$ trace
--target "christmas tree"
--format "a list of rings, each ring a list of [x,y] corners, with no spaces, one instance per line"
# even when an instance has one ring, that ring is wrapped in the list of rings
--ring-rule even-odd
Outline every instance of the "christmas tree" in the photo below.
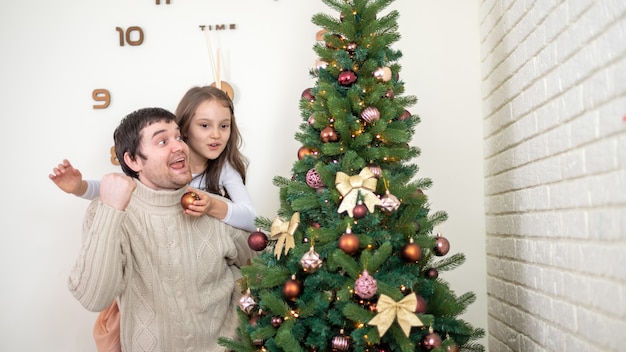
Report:
[[[472,292],[457,296],[438,274],[458,267],[466,260],[463,254],[447,255],[451,243],[437,231],[437,225],[448,219],[444,211],[431,212],[424,191],[432,184],[428,178],[416,178],[418,167],[411,163],[419,154],[419,149],[409,144],[420,118],[406,110],[417,102],[416,97],[404,95],[404,84],[400,77],[400,51],[390,48],[399,38],[396,10],[381,14],[394,0],[322,0],[339,15],[315,14],[311,21],[322,28],[313,49],[320,58],[310,72],[316,85],[303,91],[299,107],[303,120],[295,137],[301,144],[290,178],[276,176],[273,183],[280,188],[281,207],[275,219],[257,218],[258,231],[250,234],[249,245],[260,253],[252,263],[241,269],[243,296],[239,303],[239,340],[220,338],[221,344],[234,351],[484,351],[475,340],[484,336],[484,331],[458,318],[476,298]]]

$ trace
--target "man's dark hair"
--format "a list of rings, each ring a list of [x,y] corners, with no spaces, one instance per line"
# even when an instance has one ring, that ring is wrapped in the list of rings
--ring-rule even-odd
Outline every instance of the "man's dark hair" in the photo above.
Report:
[[[138,174],[127,165],[124,160],[124,154],[128,152],[132,159],[139,157],[145,160],[146,158],[139,149],[141,140],[141,133],[143,129],[153,123],[162,121],[167,122],[175,121],[175,115],[169,111],[161,108],[154,107],[150,108],[145,108],[134,111],[123,118],[113,134],[115,149],[115,153],[123,172],[128,176],[138,179]]]

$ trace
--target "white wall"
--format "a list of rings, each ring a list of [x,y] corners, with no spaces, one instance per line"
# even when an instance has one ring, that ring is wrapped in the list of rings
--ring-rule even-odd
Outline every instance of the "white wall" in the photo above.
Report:
[[[499,1],[485,0],[480,7],[486,167],[485,172],[489,313],[490,351],[623,351],[626,341],[626,156],[626,4],[623,0]]]
[[[123,115],[142,106],[161,106],[172,110],[188,87],[213,82],[205,41],[198,24],[236,24],[237,30],[212,33],[213,48],[222,47],[223,79],[234,85],[237,117],[245,140],[244,152],[251,160],[248,186],[261,215],[273,217],[278,207],[278,193],[271,181],[275,175],[288,176],[299,145],[293,138],[300,120],[298,102],[302,90],[314,84],[307,72],[316,59],[311,49],[318,29],[309,21],[314,12],[332,12],[320,1],[285,0],[193,1],[172,0],[172,5],[155,5],[154,1],[21,0],[0,2],[0,104],[4,135],[0,142],[5,155],[1,188],[3,214],[0,221],[3,310],[0,314],[0,351],[94,351],[91,331],[96,314],[85,311],[66,289],[66,279],[78,251],[83,213],[88,203],[60,192],[48,178],[51,168],[67,157],[90,179],[119,169],[109,162],[113,130]],[[421,100],[411,111],[423,117],[412,144],[422,148],[419,176],[432,178],[435,187],[428,191],[433,210],[447,210],[451,219],[439,228],[452,243],[452,252],[464,252],[468,258],[467,264],[443,276],[459,294],[474,290],[479,298],[465,316],[475,326],[486,327],[486,311],[483,200],[477,2],[462,0],[398,0],[392,7],[401,10],[400,29],[403,38],[396,46],[404,53],[402,76],[408,92]],[[139,47],[119,47],[116,27],[140,26],[145,32],[145,42]],[[110,108],[94,111],[91,93],[94,88],[109,88],[113,98]]]

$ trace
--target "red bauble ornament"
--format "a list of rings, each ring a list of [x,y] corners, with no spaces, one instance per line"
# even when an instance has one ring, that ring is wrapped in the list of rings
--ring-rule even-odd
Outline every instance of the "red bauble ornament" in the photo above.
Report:
[[[440,337],[437,333],[433,332],[431,332],[425,336],[422,340],[422,346],[428,351],[429,351],[435,348],[440,347],[442,342]]]
[[[359,202],[353,209],[353,218],[358,219],[360,219],[366,216],[368,212],[368,208],[361,202]]]
[[[338,136],[336,131],[335,131],[333,127],[329,126],[326,126],[320,133],[320,137],[322,141],[326,143],[330,142],[334,142],[338,140]]]
[[[315,101],[315,97],[313,95],[311,91],[312,88],[307,88],[302,92],[301,96],[302,98],[307,100],[311,102],[311,103]]]
[[[360,246],[360,242],[359,237],[352,233],[350,228],[348,228],[345,233],[341,235],[338,241],[338,247],[348,254],[351,255],[355,253],[359,250]]]
[[[311,169],[307,171],[306,176],[306,182],[308,186],[312,188],[317,189],[324,187],[324,184],[318,172],[314,169]]]
[[[401,257],[407,262],[416,262],[420,260],[422,256],[422,251],[421,247],[413,242],[412,238],[409,243],[404,245],[401,250]]]
[[[356,74],[352,71],[348,70],[344,70],[339,74],[338,79],[339,84],[345,86],[349,86],[356,82],[357,78]]]
[[[430,268],[426,271],[425,276],[429,278],[434,279],[438,278],[438,273],[437,269],[433,268]]]
[[[181,202],[180,202],[183,209],[188,209],[189,206],[192,205],[195,200],[200,200],[200,196],[197,193],[193,192],[186,192],[181,198]]]
[[[296,279],[295,280],[295,276],[291,276],[293,277],[290,279],[284,284],[282,292],[284,296],[288,299],[293,300],[295,299],[301,294],[302,290],[302,285],[300,281]]]
[[[269,241],[267,237],[263,232],[259,231],[255,231],[250,234],[248,238],[248,244],[251,249],[256,251],[260,251],[264,250],[267,246]]]
[[[427,311],[427,304],[424,298],[419,295],[416,294],[416,297],[417,301],[415,313],[422,314],[426,313]]]
[[[439,234],[438,234],[436,238],[436,242],[435,244],[434,251],[437,256],[443,256],[447,254],[449,252],[450,248],[450,244],[448,240],[444,237]]]

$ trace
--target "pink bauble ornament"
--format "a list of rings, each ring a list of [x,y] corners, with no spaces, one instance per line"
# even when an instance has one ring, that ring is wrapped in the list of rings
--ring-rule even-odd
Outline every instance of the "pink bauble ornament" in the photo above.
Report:
[[[311,91],[311,88],[307,88],[302,92],[301,96],[302,98],[307,100],[311,102],[311,103],[315,101],[315,97],[313,95]]]
[[[440,347],[442,342],[440,337],[437,333],[433,332],[431,332],[425,336],[422,340],[422,346],[428,351],[429,351],[435,348]]]
[[[329,63],[325,61],[320,59],[317,59],[315,62],[314,67],[316,70],[325,69],[327,68],[328,64]]]
[[[373,74],[376,79],[386,82],[390,80],[392,76],[392,72],[390,68],[388,67],[381,67],[377,69],[376,69]]]
[[[372,297],[376,294],[378,287],[376,281],[365,269],[362,274],[355,282],[355,287],[354,285],[355,292],[358,296],[364,299],[368,299]]]
[[[348,351],[350,346],[349,340],[346,336],[340,335],[338,335],[333,337],[332,342],[332,347],[334,351]]]
[[[385,94],[384,97],[388,98],[389,99],[394,99],[395,95],[394,91],[392,89],[388,89]]]
[[[348,70],[343,70],[338,76],[338,83],[341,85],[345,86],[349,86],[356,82],[357,78],[356,74],[352,71]]]
[[[366,216],[368,212],[368,210],[366,206],[361,202],[358,202],[353,209],[353,218],[358,219],[360,219]]]
[[[370,106],[371,107],[366,107],[361,113],[361,118],[365,121],[369,123],[371,123],[379,120],[380,118],[380,112],[376,107]]]
[[[315,121],[315,119],[314,115],[310,115],[307,121],[309,125],[312,125],[310,126],[314,125]]]
[[[405,120],[411,116],[411,113],[407,110],[405,109],[402,114],[398,117],[398,120]]]
[[[324,184],[318,172],[314,169],[311,169],[307,171],[306,176],[306,183],[312,188],[316,189],[324,187]]]
[[[425,273],[426,277],[433,279],[439,278],[438,277],[438,270],[435,268],[429,268]]]
[[[273,316],[271,319],[271,325],[276,328],[280,327],[281,326],[283,322],[283,318],[279,316]]]
[[[427,304],[425,300],[422,296],[416,294],[416,297],[417,301],[415,313],[422,314],[426,313],[427,309]]]
[[[368,167],[372,173],[376,178],[380,178],[380,177],[382,174],[382,168],[378,165],[373,164],[369,164]]]

